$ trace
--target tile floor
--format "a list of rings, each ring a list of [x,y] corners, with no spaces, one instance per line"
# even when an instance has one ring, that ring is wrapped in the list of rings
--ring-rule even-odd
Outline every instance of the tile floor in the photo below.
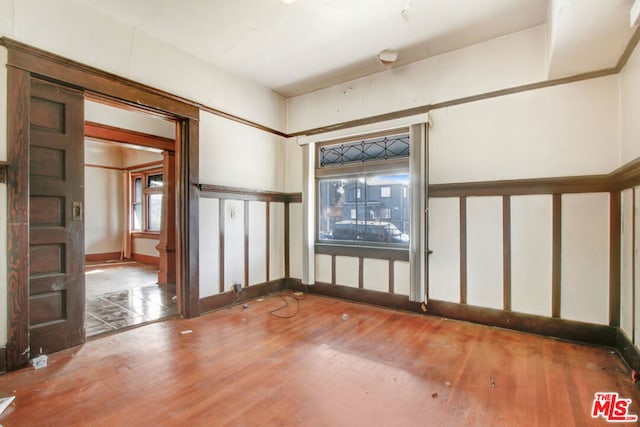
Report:
[[[87,293],[85,322],[86,336],[89,337],[116,330],[176,315],[178,311],[175,299],[175,288],[171,286],[158,286],[155,282],[157,278],[157,271],[155,267],[137,263],[127,265],[87,266]],[[110,292],[96,293],[109,289],[108,282],[113,282],[115,290]]]

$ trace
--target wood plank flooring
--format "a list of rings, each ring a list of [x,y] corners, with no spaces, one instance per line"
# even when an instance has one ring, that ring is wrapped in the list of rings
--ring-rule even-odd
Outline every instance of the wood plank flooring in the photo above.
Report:
[[[607,425],[602,418],[595,420],[589,416],[595,392],[614,391],[633,401],[629,412],[640,415],[640,389],[632,382],[623,361],[611,349],[558,341],[549,338],[352,303],[316,296],[305,296],[295,317],[287,319],[271,317],[268,312],[284,304],[278,296],[250,302],[247,310],[238,305],[196,319],[163,321],[94,340],[82,346],[50,355],[48,367],[38,370],[30,368],[0,376],[0,396],[15,395],[16,399],[0,418],[3,426],[177,426],[426,426],[570,426]],[[294,314],[297,303],[288,297],[289,306],[277,314]]]

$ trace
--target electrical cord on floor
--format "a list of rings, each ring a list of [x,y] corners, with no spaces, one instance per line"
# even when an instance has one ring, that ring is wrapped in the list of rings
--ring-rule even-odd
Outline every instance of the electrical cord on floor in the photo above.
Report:
[[[300,300],[304,300],[306,297],[303,292],[296,292],[292,293],[274,295],[274,297],[279,297],[284,301],[284,305],[270,311],[269,314],[274,317],[280,318],[287,319],[295,317],[298,313],[300,309]],[[294,312],[286,315],[276,314],[280,311],[286,309],[289,305],[289,300],[287,300],[287,297],[292,298],[296,303],[296,308]]]

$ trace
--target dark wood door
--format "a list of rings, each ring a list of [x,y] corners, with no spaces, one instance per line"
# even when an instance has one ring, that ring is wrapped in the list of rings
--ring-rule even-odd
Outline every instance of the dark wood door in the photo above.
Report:
[[[85,301],[84,296],[84,234],[83,221],[84,185],[83,167],[84,159],[84,105],[83,96],[80,92],[32,79],[31,88],[29,155],[29,322],[31,357],[49,353],[80,344],[85,341],[84,322]]]

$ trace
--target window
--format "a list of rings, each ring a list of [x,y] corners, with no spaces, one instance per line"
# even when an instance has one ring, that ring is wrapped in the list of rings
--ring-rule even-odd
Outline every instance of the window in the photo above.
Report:
[[[132,173],[132,195],[131,199],[132,231],[143,232],[160,232],[161,226],[162,205],[163,175],[160,170],[152,170],[148,171]]]
[[[316,171],[318,198],[317,238],[319,243],[354,244],[361,244],[369,246],[394,246],[407,247],[409,243],[410,211],[409,200],[406,196],[409,185],[409,136],[407,132],[395,133],[356,140],[323,144],[318,148],[318,164]]]

